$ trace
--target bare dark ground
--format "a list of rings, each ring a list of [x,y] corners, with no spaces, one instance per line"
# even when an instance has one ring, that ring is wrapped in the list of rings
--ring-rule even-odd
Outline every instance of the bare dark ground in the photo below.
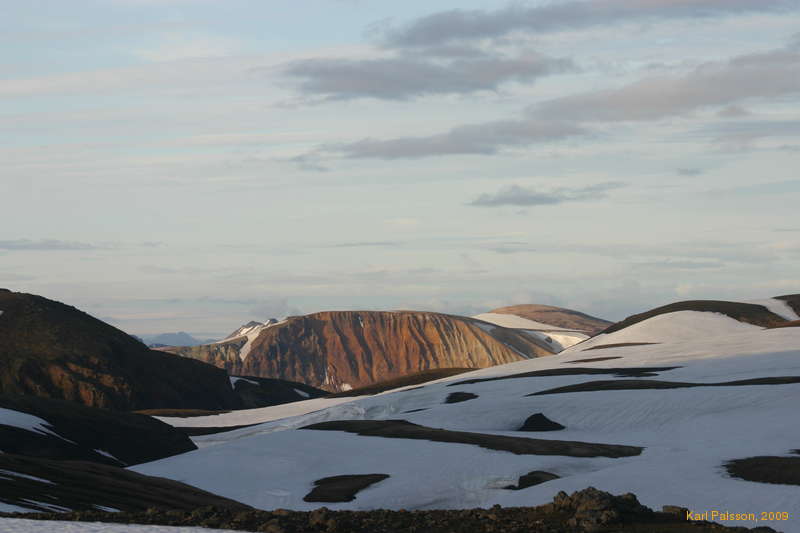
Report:
[[[363,475],[341,475],[319,479],[314,482],[315,487],[302,499],[307,502],[324,502],[328,503],[353,501],[357,493],[367,487],[390,477],[388,474],[367,474]]]
[[[0,501],[25,507],[36,507],[34,502],[78,510],[92,510],[95,504],[126,511],[142,511],[149,508],[190,510],[209,505],[245,510],[251,507],[239,503],[173,480],[144,475],[118,467],[83,461],[61,461],[0,454],[0,467],[4,472],[0,481]],[[36,508],[47,511],[48,507],[43,505]],[[32,476],[43,481],[38,481],[24,476]]]
[[[421,440],[476,445],[487,449],[510,452],[519,455],[559,455],[575,457],[606,457],[615,458],[639,455],[644,448],[634,446],[568,441],[538,439],[446,430],[417,425],[404,420],[344,420],[319,423],[299,428],[303,430],[343,431],[364,436]]]
[[[770,329],[782,328],[791,327],[800,327],[800,320],[795,320],[797,321],[792,321],[771,327]]]
[[[559,479],[559,476],[545,471],[532,471],[520,477],[518,481],[517,485],[511,485],[503,488],[511,490],[520,490],[552,480]]]
[[[615,343],[599,345],[584,349],[583,351],[599,350],[601,349],[614,348],[635,346],[650,345],[661,344],[656,342],[630,342],[626,343]]]
[[[458,403],[478,398],[479,396],[475,394],[467,392],[462,392],[458,392],[450,393],[445,400],[444,404],[449,404]]]
[[[617,377],[648,377],[655,376],[660,372],[672,370],[680,367],[677,366],[673,367],[640,367],[618,368],[588,368],[584,367],[545,369],[497,377],[487,378],[479,378],[455,382],[447,385],[447,387],[510,379],[515,379],[537,377],[564,376],[575,375],[599,375],[606,374],[613,375]]]
[[[800,485],[800,457],[759,456],[730,461],[724,465],[731,476],[749,481],[776,484]]]
[[[389,390],[428,382],[475,370],[477,368],[439,368],[420,372],[398,378],[377,383],[371,385],[329,395],[328,397],[349,397],[365,395],[372,395]]]
[[[611,333],[623,329],[652,317],[668,313],[680,311],[696,311],[720,313],[739,321],[763,327],[771,327],[786,322],[784,318],[770,311],[763,305],[726,301],[704,300],[694,300],[673,303],[631,316],[605,329],[601,333]],[[792,298],[790,295],[781,299]]]
[[[532,396],[578,392],[586,392],[620,390],[674,389],[683,388],[735,386],[778,385],[800,383],[800,376],[783,376],[779,377],[768,377],[726,382],[708,383],[675,382],[654,380],[608,380],[594,381],[554,388],[526,395]]]
[[[299,512],[282,509],[271,511],[221,509],[207,506],[190,511],[179,510],[112,513],[99,511],[72,513],[8,514],[0,512],[0,516],[31,519],[205,527],[268,533],[590,533],[608,532],[629,533],[717,533],[730,532],[775,533],[771,528],[728,528],[715,523],[687,521],[679,508],[666,506],[663,512],[655,512],[641,505],[633,494],[614,496],[590,487],[570,495],[560,492],[551,503],[535,507],[504,508],[497,506],[487,509],[401,511],[383,510],[357,511],[332,511],[324,507],[310,512]]]
[[[527,418],[521,427],[516,430],[519,431],[556,431],[565,429],[565,426],[562,425],[549,419],[543,413],[537,413]]]
[[[259,425],[258,423],[254,424],[250,424],[234,426],[212,427],[175,427],[179,430],[189,436],[199,436],[222,433]]]
[[[609,357],[601,357],[581,359],[569,361],[564,361],[567,363],[572,363],[570,364],[579,363],[597,362],[601,361],[617,359],[621,359],[621,356],[613,356]]]
[[[207,416],[223,414],[233,412],[229,410],[218,410],[184,409],[148,409],[135,411],[135,413],[151,416],[168,417],[187,418],[203,416]]]

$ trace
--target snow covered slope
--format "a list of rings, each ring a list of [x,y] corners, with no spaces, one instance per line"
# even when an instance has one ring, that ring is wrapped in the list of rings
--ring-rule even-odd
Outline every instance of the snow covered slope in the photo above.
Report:
[[[800,328],[764,329],[710,313],[681,312],[657,316],[605,337],[601,345],[623,342],[656,342],[660,344],[612,347],[585,351],[592,339],[551,357],[526,360],[450,377],[424,385],[360,398],[319,399],[272,408],[236,412],[203,419],[182,419],[182,423],[215,426],[258,425],[195,438],[200,450],[134,467],[137,472],[172,478],[260,508],[313,509],[320,504],[303,501],[317,479],[346,474],[386,474],[390,477],[361,491],[352,502],[325,504],[334,509],[403,508],[408,509],[535,505],[547,502],[560,490],[570,492],[592,486],[614,493],[634,492],[645,506],[680,505],[695,511],[722,509],[736,512],[791,511],[800,508],[800,493],[796,486],[753,482],[731,477],[724,466],[727,461],[756,456],[797,457],[790,452],[800,447],[800,424],[794,423],[800,398]],[[409,430],[428,437],[403,438],[403,431],[389,430],[393,437],[368,436],[323,425],[313,429],[298,429],[321,422],[355,420],[387,421],[400,419],[423,427]],[[513,439],[542,439],[549,452],[517,453],[490,448],[498,435],[525,448],[532,443]],[[575,447],[599,448],[598,444],[642,447],[641,452],[619,456],[574,454]],[[529,416],[539,413],[566,428],[559,431],[518,431]],[[522,490],[504,490],[530,471],[545,471],[559,477]],[[727,523],[746,526],[767,525],[786,532],[800,532],[800,519],[787,522]],[[461,392],[458,403],[448,403],[455,392]],[[451,432],[435,432],[424,428],[442,428]],[[392,423],[378,423],[378,432]]]
[[[657,343],[677,341],[688,341],[695,340],[701,343],[716,337],[725,336],[750,331],[761,331],[761,327],[741,322],[722,314],[696,311],[677,311],[656,316],[611,333],[602,333],[582,343],[579,347],[584,350],[589,348],[611,344],[634,343]]]
[[[549,343],[549,345],[557,352],[583,341],[590,337],[586,333],[576,330],[571,330],[539,322],[518,316],[509,314],[491,313],[484,313],[471,317],[473,318],[494,324],[502,327],[520,330],[530,335]]]

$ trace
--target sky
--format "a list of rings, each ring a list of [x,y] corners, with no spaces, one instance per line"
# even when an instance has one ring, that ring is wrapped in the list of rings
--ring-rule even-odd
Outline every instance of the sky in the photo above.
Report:
[[[554,0],[550,1],[412,0],[30,0],[0,2],[0,287],[43,295],[78,307],[130,333],[142,335],[183,330],[202,337],[221,337],[248,320],[335,309],[418,309],[470,315],[511,304],[536,303],[563,306],[613,320],[663,304],[684,299],[751,299],[800,292],[800,0]]]

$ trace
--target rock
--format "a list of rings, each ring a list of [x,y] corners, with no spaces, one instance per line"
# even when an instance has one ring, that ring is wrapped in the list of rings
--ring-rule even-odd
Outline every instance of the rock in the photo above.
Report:
[[[517,431],[556,431],[565,429],[565,426],[562,425],[549,419],[542,413],[536,413],[536,414],[529,416],[525,421],[522,426],[517,429]]]
[[[462,392],[454,392],[449,394],[445,400],[444,404],[448,404],[459,403],[480,397],[476,394],[466,392]]]
[[[679,516],[685,520],[690,509],[683,507],[671,505],[665,505],[661,507],[663,513],[671,514]]]
[[[601,491],[592,487],[568,495],[562,491],[557,494],[553,501],[555,508],[573,515],[567,521],[567,525],[583,531],[591,532],[600,530],[607,525],[627,521],[647,519],[653,514],[652,510],[640,504],[635,495],[629,493],[615,497],[609,493]]]

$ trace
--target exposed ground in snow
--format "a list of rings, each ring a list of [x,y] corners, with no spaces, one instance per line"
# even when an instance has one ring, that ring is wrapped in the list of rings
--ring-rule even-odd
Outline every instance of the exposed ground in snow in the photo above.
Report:
[[[315,506],[302,500],[319,478],[348,474],[384,473],[391,477],[360,492],[353,502],[329,505],[336,509],[406,508],[417,509],[531,505],[547,502],[561,489],[569,492],[591,486],[614,493],[634,492],[646,506],[679,505],[694,511],[725,509],[737,512],[786,511],[800,508],[800,494],[794,486],[751,482],[731,477],[724,468],[726,461],[756,456],[785,457],[800,446],[800,425],[795,424],[800,383],[716,386],[649,390],[611,390],[527,396],[532,393],[599,380],[582,369],[604,372],[603,382],[632,379],[615,369],[660,368],[636,379],[705,384],[800,375],[800,332],[797,328],[765,329],[717,314],[685,311],[655,316],[626,329],[580,344],[557,355],[488,368],[415,387],[358,398],[330,398],[203,418],[167,420],[171,423],[220,426],[253,423],[260,425],[194,439],[201,450],[135,467],[136,471],[175,478],[260,508],[310,509]],[[558,440],[644,447],[641,455],[614,458],[555,455],[522,455],[461,443],[366,436],[342,431],[294,430],[325,421],[402,419],[432,429],[551,440],[554,433],[517,432],[526,419],[537,412],[567,428],[557,432]],[[533,470],[551,473],[560,477],[519,491],[502,490]],[[624,342],[660,342],[656,344],[605,348],[602,357],[588,358],[581,351],[593,344],[610,344]],[[786,532],[800,532],[800,521],[727,524],[748,526],[767,525]],[[453,405],[443,403],[457,381],[459,390],[479,397]],[[514,379],[485,380],[515,375]]]

